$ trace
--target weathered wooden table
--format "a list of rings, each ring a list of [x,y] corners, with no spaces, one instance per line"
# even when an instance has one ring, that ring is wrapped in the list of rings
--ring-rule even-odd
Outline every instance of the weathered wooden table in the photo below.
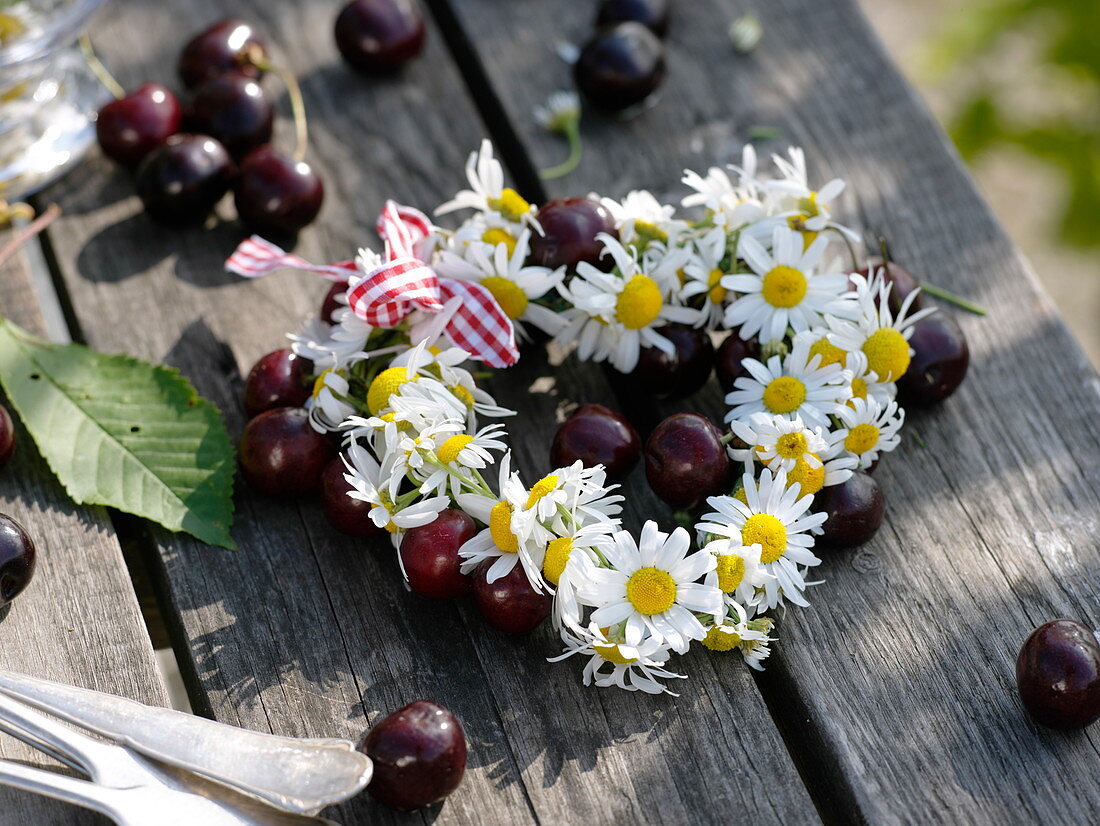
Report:
[[[934,282],[962,292],[992,308],[988,318],[960,317],[972,346],[971,377],[946,406],[911,418],[927,450],[909,440],[878,472],[890,502],[886,525],[867,547],[828,558],[811,609],[788,615],[767,672],[756,679],[733,657],[691,655],[689,680],[679,700],[581,688],[577,668],[543,662],[557,648],[549,628],[520,641],[489,630],[464,604],[433,603],[403,592],[389,547],[347,539],[328,528],[315,503],[288,505],[239,490],[236,554],[70,504],[29,448],[0,479],[0,509],[27,523],[43,551],[38,577],[1,626],[0,664],[156,703],[167,702],[120,548],[132,547],[156,573],[158,592],[196,711],[233,724],[295,736],[357,736],[376,715],[423,696],[452,708],[465,724],[471,748],[468,780],[441,809],[401,816],[362,797],[330,812],[345,824],[434,821],[453,823],[986,822],[1094,822],[1100,809],[1100,729],[1066,735],[1038,729],[1025,718],[1014,691],[1016,649],[1034,624],[1064,615],[1100,624],[1098,379],[932,120],[883,52],[853,0],[779,0],[757,5],[766,33],[761,49],[746,58],[731,52],[724,27],[748,5],[718,0],[678,2],[668,43],[670,74],[659,105],[628,123],[591,115],[584,123],[586,158],[576,174],[543,188],[534,170],[560,160],[564,145],[532,124],[531,108],[570,79],[553,46],[586,37],[593,13],[591,0],[433,0],[428,52],[399,78],[373,82],[354,75],[339,61],[330,32],[338,3],[245,0],[150,3],[127,0],[105,9],[92,29],[104,59],[128,87],[150,79],[172,84],[175,56],[187,33],[229,12],[254,21],[302,81],[311,118],[312,156],[329,188],[322,219],[301,237],[297,252],[315,260],[336,260],[375,240],[370,226],[387,196],[428,209],[461,185],[463,159],[486,133],[496,140],[520,189],[531,198],[645,187],[676,201],[680,170],[730,162],[757,124],[779,129],[773,145],[802,144],[819,178],[846,177],[851,223],[888,236],[897,259]],[[285,272],[260,285],[227,276],[221,264],[242,234],[232,220],[188,233],[157,228],[143,216],[127,176],[94,156],[40,198],[66,210],[44,240],[0,272],[0,310],[28,327],[176,365],[223,410],[232,432],[241,431],[241,372],[316,306],[324,287],[311,277]],[[542,475],[556,410],[571,400],[615,402],[601,369],[569,362],[555,370],[534,353],[492,381],[494,393],[522,413],[514,447],[527,476]],[[2,823],[102,822],[96,817],[19,793],[2,793]],[[643,514],[671,518],[637,473],[628,483],[633,526]],[[719,418],[723,405],[715,386],[686,405]],[[4,739],[3,756],[31,757]],[[667,411],[637,411],[644,422]]]

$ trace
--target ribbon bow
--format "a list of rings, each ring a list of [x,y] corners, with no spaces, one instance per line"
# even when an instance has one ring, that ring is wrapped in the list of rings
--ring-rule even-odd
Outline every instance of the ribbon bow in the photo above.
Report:
[[[348,292],[349,307],[362,320],[374,327],[393,328],[415,309],[434,315],[446,311],[452,313],[443,330],[447,338],[474,358],[494,367],[507,367],[516,362],[519,356],[512,323],[489,291],[478,283],[438,277],[428,264],[418,256],[417,246],[431,235],[431,222],[421,211],[388,201],[377,222],[377,231],[385,243],[385,261],[370,271]],[[313,272],[335,281],[347,281],[350,273],[359,271],[354,262],[347,261],[329,265],[314,265],[257,236],[253,236],[241,243],[226,262],[226,270],[248,278],[261,277],[279,269],[292,268]]]

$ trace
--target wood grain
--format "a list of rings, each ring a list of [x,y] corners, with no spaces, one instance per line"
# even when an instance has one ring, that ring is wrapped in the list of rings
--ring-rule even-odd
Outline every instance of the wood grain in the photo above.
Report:
[[[155,666],[153,651],[110,519],[104,509],[75,507],[42,460],[26,432],[18,425],[16,454],[12,462],[0,471],[0,511],[22,524],[36,544],[37,570],[29,586],[0,617],[0,667],[167,706],[167,695]],[[0,267],[0,315],[39,335],[49,334],[32,281],[32,259],[23,251]],[[89,812],[39,796],[0,786],[0,824],[105,824],[109,821]],[[0,757],[45,766],[57,766],[50,759],[6,735],[0,738]]]
[[[766,31],[760,48],[748,58],[731,52],[725,24],[744,10],[716,0],[676,4],[668,46],[669,76],[657,106],[628,122],[589,113],[584,123],[585,159],[576,175],[549,185],[550,195],[598,192],[616,196],[643,186],[675,203],[683,193],[680,171],[739,161],[740,148],[757,126],[777,127],[780,138],[759,148],[778,151],[788,143],[805,146],[817,181],[840,175],[850,183],[843,210],[853,223],[889,238],[896,259],[928,280],[971,296],[991,309],[988,318],[959,317],[972,346],[971,376],[958,395],[936,411],[915,412],[907,426],[922,437],[927,450],[908,439],[877,473],[890,503],[887,525],[867,547],[828,558],[810,610],[788,615],[780,625],[781,642],[761,685],[826,819],[878,822],[1088,822],[1100,803],[1100,740],[1095,730],[1066,735],[1039,729],[1025,718],[1016,695],[1012,668],[1018,647],[1034,625],[1064,615],[1100,625],[1097,472],[1100,444],[1093,422],[1098,410],[1098,378],[1019,254],[997,223],[931,117],[886,56],[854,2],[789,0],[756,6]],[[455,34],[475,51],[493,97],[537,169],[560,161],[566,148],[532,123],[530,107],[555,89],[570,87],[569,70],[554,57],[554,43],[587,38],[593,9],[587,1],[453,0],[446,4],[462,26]],[[717,418],[725,411],[716,387],[677,408],[697,409]]]
[[[403,592],[389,545],[350,540],[329,529],[316,505],[276,502],[242,491],[238,497],[237,555],[151,530],[169,616],[196,707],[226,722],[293,735],[356,737],[377,715],[424,696],[442,703],[463,719],[471,746],[471,774],[440,812],[398,816],[362,797],[331,814],[346,823],[433,820],[461,823],[573,822],[604,823],[643,818],[662,823],[723,822],[726,808],[756,811],[761,822],[816,820],[813,808],[755,685],[739,662],[690,665],[700,676],[680,701],[612,695],[579,686],[581,664],[549,665],[543,659],[560,651],[548,627],[529,640],[509,639],[491,630],[464,605],[432,603]],[[189,232],[158,229],[145,219],[124,175],[95,159],[49,193],[68,210],[51,238],[74,311],[90,343],[166,361],[178,367],[225,412],[232,432],[242,429],[241,372],[317,306],[326,286],[309,276],[289,273],[250,283],[224,274],[221,264],[242,233],[231,221]],[[315,3],[233,3],[232,13],[257,22],[302,82],[311,120],[312,156],[328,186],[328,201],[318,226],[303,234],[296,252],[320,262],[346,258],[358,245],[374,243],[373,219],[388,196],[429,209],[462,184],[465,155],[480,142],[483,128],[435,29],[426,55],[397,79],[368,81],[353,75],[340,64],[331,40],[328,8]],[[213,1],[163,8],[132,2],[115,4],[99,22],[99,49],[128,86],[147,79],[171,82],[163,55],[176,52],[181,35],[229,10]],[[607,397],[600,369],[590,366],[558,374],[557,396],[526,393],[545,365],[534,356],[521,371],[501,375],[495,385],[509,401],[529,412],[515,434],[528,470],[544,464],[557,400]]]

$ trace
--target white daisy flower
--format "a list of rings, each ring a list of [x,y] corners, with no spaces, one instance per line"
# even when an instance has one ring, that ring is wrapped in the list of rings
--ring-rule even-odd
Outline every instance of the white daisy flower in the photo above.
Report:
[[[533,115],[536,122],[541,126],[549,131],[556,133],[564,133],[568,127],[578,121],[581,115],[581,105],[579,96],[575,91],[560,90],[550,94],[545,103],[534,108]]]
[[[616,270],[607,274],[584,262],[578,265],[576,275],[568,285],[559,285],[559,293],[574,306],[563,313],[568,323],[554,338],[559,345],[567,346],[576,341],[580,360],[609,361],[621,373],[629,373],[636,367],[641,346],[654,346],[670,354],[675,350],[670,342],[654,329],[670,322],[692,324],[698,316],[697,311],[670,303],[674,285],[679,286],[674,271],[667,260],[658,261],[648,273],[642,271],[636,258],[611,236],[602,233],[599,237],[616,262]],[[664,289],[661,282],[668,282]]]
[[[819,356],[809,356],[809,340],[796,338],[790,353],[784,357],[774,356],[769,358],[766,365],[754,359],[746,359],[741,363],[750,375],[737,378],[734,383],[735,389],[727,395],[725,400],[732,408],[724,419],[728,422],[746,421],[755,413],[768,413],[792,419],[797,416],[808,426],[826,428],[830,425],[829,417],[840,403],[846,402],[851,392],[849,374],[837,363],[821,366]]]
[[[703,548],[716,556],[716,569],[708,575],[714,585],[723,591],[725,608],[735,605],[755,610],[765,583],[775,578],[761,566],[762,545],[756,544],[749,546],[742,545],[740,541],[724,537],[709,540]],[[700,541],[706,538],[708,534],[700,533]]]
[[[726,170],[716,167],[710,168],[704,177],[691,170],[685,171],[681,181],[696,192],[683,198],[682,205],[687,208],[701,206],[705,208],[713,224],[724,228],[730,232],[763,222],[768,224],[765,207],[760,198],[759,185],[756,179],[757,158],[754,147],[747,145],[743,148],[742,165],[729,167],[736,177],[736,183]]]
[[[685,300],[695,296],[703,296],[704,305],[696,326],[718,329],[723,323],[729,291],[720,281],[727,275],[728,261],[728,238],[724,227],[715,227],[707,232],[703,237],[694,241],[696,253],[682,269],[686,280],[680,293]]]
[[[618,523],[606,521],[574,527],[570,530],[557,531],[558,535],[548,543],[544,557],[542,573],[544,581],[553,589],[554,595],[552,618],[556,628],[566,624],[580,630],[581,610],[576,595],[578,586],[591,580],[591,571],[602,559],[602,550],[610,541],[610,536],[618,527]]]
[[[890,452],[900,443],[899,431],[904,421],[904,412],[894,400],[883,406],[872,397],[867,399],[854,399],[847,405],[838,406],[835,414],[844,427],[836,432],[837,437],[846,452],[857,459],[859,468],[866,469],[874,463],[881,453]]]
[[[693,612],[712,614],[720,610],[722,595],[716,586],[697,581],[716,566],[714,554],[702,550],[689,555],[690,537],[683,528],[677,528],[671,535],[659,531],[656,522],[646,521],[638,541],[626,530],[616,531],[603,553],[610,567],[593,569],[591,581],[579,586],[578,601],[596,608],[590,620],[601,628],[625,623],[625,639],[628,645],[637,646],[647,637],[653,637],[663,641],[680,654],[686,651],[692,641],[705,637],[705,630]]]
[[[852,399],[862,399],[873,398],[884,406],[894,399],[897,394],[896,384],[892,382],[884,382],[879,380],[877,374],[869,369],[867,355],[861,350],[847,353],[845,363],[848,372],[852,377],[850,383]]]
[[[564,653],[556,657],[548,658],[548,662],[557,662],[578,654],[589,658],[582,673],[585,686],[594,684],[599,687],[616,687],[631,691],[641,691],[651,694],[667,693],[673,696],[678,696],[663,685],[662,680],[687,678],[683,675],[667,671],[664,667],[670,656],[670,648],[654,636],[634,645],[610,640],[599,628],[594,625],[588,629],[579,631],[566,627],[561,628],[562,638],[565,645]]]
[[[530,493],[523,485],[517,474],[511,471],[511,453],[505,453],[500,463],[498,481],[499,496],[494,497],[481,493],[460,493],[456,498],[458,504],[467,514],[487,527],[465,543],[458,551],[463,560],[460,571],[467,574],[485,560],[494,560],[486,573],[487,582],[491,583],[511,572],[520,563],[534,588],[543,588],[541,570],[547,544],[555,537],[547,528],[538,522],[534,511],[525,507]]]
[[[612,215],[622,245],[644,248],[652,242],[658,242],[667,246],[675,245],[680,236],[688,230],[688,222],[675,218],[675,208],[662,203],[648,191],[637,190],[629,192],[620,202],[608,197],[600,198],[594,194],[589,197],[599,201]]]
[[[730,329],[739,327],[741,337],[747,339],[755,335],[765,344],[782,340],[790,327],[797,333],[822,323],[824,315],[847,316],[855,312],[855,305],[848,293],[848,276],[843,273],[818,274],[814,272],[829,243],[826,238],[819,238],[804,250],[801,236],[786,227],[777,227],[773,233],[771,254],[752,235],[742,234],[739,239],[738,255],[754,271],[750,274],[734,274],[723,277],[720,282],[723,287],[741,294],[726,310],[725,323]]]
[[[392,472],[390,468],[380,465],[372,454],[352,439],[343,458],[347,472],[343,477],[354,489],[347,494],[353,498],[373,505],[368,515],[374,524],[390,533],[395,549],[399,546],[404,530],[429,524],[435,520],[440,512],[450,504],[450,497],[443,496],[421,499],[415,492],[395,500],[390,494]]]
[[[881,270],[869,280],[857,273],[850,275],[858,312],[846,319],[829,319],[830,341],[837,347],[846,351],[862,351],[867,359],[869,369],[883,382],[897,382],[907,371],[913,352],[908,343],[914,323],[934,312],[936,308],[926,308],[910,315],[909,311],[920,290],[915,290],[906,297],[895,318],[889,306],[889,297],[893,284],[884,280]]]
[[[760,610],[768,610],[786,601],[802,606],[808,605],[803,595],[806,586],[805,569],[820,564],[820,559],[813,554],[814,537],[809,533],[825,521],[827,515],[808,512],[814,498],[810,495],[800,496],[799,487],[787,485],[786,471],[763,468],[758,481],[748,472],[743,477],[744,502],[729,496],[709,497],[707,502],[715,511],[705,515],[696,528],[703,533],[727,537],[745,546],[760,545],[762,549],[761,562],[763,569],[775,578],[764,583],[759,603]]]
[[[843,450],[842,440],[838,435],[820,427],[808,428],[797,415],[794,419],[760,413],[750,416],[748,422],[736,421],[730,423],[731,431],[747,445],[747,449],[730,449],[730,454],[735,460],[745,463],[756,461],[775,470],[781,468],[787,472],[788,485],[800,484],[802,494],[815,494],[826,486],[840,484],[848,479],[857,462]]]
[[[752,668],[759,671],[764,670],[761,662],[771,654],[769,643],[775,640],[769,635],[775,622],[769,617],[761,617],[754,619],[747,619],[743,611],[739,613],[735,612],[708,628],[707,636],[702,640],[702,644],[710,650],[723,652],[736,649],[740,651],[746,663]]]
[[[523,322],[530,323],[552,336],[564,327],[566,322],[562,317],[548,308],[535,302],[557,288],[564,278],[565,267],[554,270],[544,267],[525,264],[529,252],[530,230],[525,228],[514,244],[499,243],[489,251],[486,245],[468,245],[462,254],[449,251],[441,252],[435,267],[438,274],[455,279],[478,282],[490,292],[506,316],[512,320],[518,336],[523,340],[529,339]]]
[[[492,144],[487,138],[477,152],[471,153],[466,165],[466,173],[471,189],[458,191],[454,199],[439,206],[435,211],[436,216],[462,209],[473,209],[479,212],[490,226],[509,229],[517,236],[523,225],[531,226],[537,229],[536,209],[513,189],[504,186],[504,174],[502,164],[494,158]]]
[[[344,369],[330,368],[320,373],[315,382],[311,395],[305,405],[309,412],[309,421],[314,430],[320,433],[332,432],[341,428],[347,418],[355,413],[358,409],[348,401],[350,386]]]
[[[441,494],[449,488],[452,496],[456,496],[464,489],[463,484],[469,477],[465,470],[481,470],[492,464],[494,460],[491,451],[503,451],[507,449],[506,443],[499,438],[506,435],[504,426],[499,424],[490,425],[472,434],[463,432],[463,422],[452,419],[455,429],[454,434],[436,442],[435,462],[426,466],[420,476],[423,480],[419,489],[424,495],[433,492]]]
[[[817,238],[819,233],[827,228],[833,228],[841,232],[852,241],[859,241],[859,234],[831,220],[831,204],[842,194],[846,184],[840,179],[832,179],[816,192],[809,187],[804,153],[801,148],[791,147],[788,152],[789,160],[777,155],[771,156],[782,177],[765,183],[765,190],[777,209],[787,214],[788,225],[803,234],[807,248]]]

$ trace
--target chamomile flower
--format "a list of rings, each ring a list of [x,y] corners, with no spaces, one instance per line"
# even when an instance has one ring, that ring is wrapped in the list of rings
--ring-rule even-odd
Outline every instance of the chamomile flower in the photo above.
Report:
[[[724,596],[724,604],[728,610],[733,605],[754,610],[759,602],[759,596],[765,583],[775,578],[761,566],[762,545],[757,544],[746,546],[741,544],[740,540],[723,537],[708,541],[703,549],[716,556],[716,569],[708,575]]]
[[[654,241],[667,246],[675,244],[688,227],[687,221],[676,219],[674,207],[662,203],[648,191],[631,191],[620,201],[605,197],[597,199],[612,215],[621,243],[625,246],[633,246],[643,249]]]
[[[576,341],[581,360],[608,361],[621,372],[628,373],[636,367],[641,347],[651,345],[671,354],[674,348],[671,343],[654,329],[670,322],[693,323],[697,317],[697,311],[671,303],[672,280],[676,276],[665,261],[657,262],[649,273],[642,271],[636,258],[611,236],[602,233],[599,237],[616,263],[616,270],[606,274],[584,261],[578,265],[576,275],[568,285],[559,285],[559,293],[574,306],[563,314],[568,324],[554,337],[557,343],[566,347]],[[661,282],[668,282],[664,289]]]
[[[764,204],[760,200],[759,185],[756,179],[757,160],[755,150],[750,144],[743,149],[742,165],[729,167],[736,180],[725,170],[717,167],[710,168],[704,177],[691,170],[685,171],[681,181],[695,192],[683,198],[682,205],[686,207],[703,206],[713,224],[724,228],[730,232],[761,223],[768,225]]]
[[[797,416],[792,420],[778,415],[754,414],[747,422],[731,422],[731,431],[749,446],[747,450],[732,449],[729,455],[741,462],[757,461],[775,470],[782,468],[787,472],[787,483],[800,485],[802,494],[816,494],[824,487],[842,483],[849,478],[857,462],[844,451],[841,438],[835,433],[820,427],[807,428]]]
[[[473,209],[479,212],[489,226],[504,228],[517,235],[524,225],[539,228],[535,217],[536,209],[513,189],[504,186],[504,174],[502,164],[494,158],[492,144],[486,138],[477,152],[471,153],[466,165],[466,175],[471,188],[457,193],[454,199],[439,206],[435,211],[436,216],[463,209]]]
[[[352,498],[366,502],[372,506],[368,516],[376,526],[390,532],[395,548],[399,546],[402,534],[407,529],[428,524],[434,521],[440,512],[450,504],[450,497],[440,496],[423,499],[410,497],[411,501],[405,502],[404,497],[396,500],[390,495],[392,468],[379,463],[368,451],[352,439],[347,447],[344,461],[347,472],[343,477],[354,488],[347,494]]]
[[[792,419],[797,416],[808,426],[826,428],[830,425],[829,417],[840,403],[847,401],[851,393],[849,375],[836,363],[824,366],[820,365],[820,356],[810,356],[808,339],[795,339],[791,352],[784,357],[771,356],[765,364],[753,359],[744,359],[743,365],[750,375],[736,378],[733,391],[726,396],[726,401],[732,408],[724,419],[728,422],[747,421],[754,413],[768,413]]]
[[[752,668],[759,671],[764,670],[761,662],[771,654],[769,643],[774,640],[769,635],[774,624],[770,617],[747,619],[743,611],[739,613],[734,612],[709,627],[702,643],[708,649],[721,652],[739,650],[747,664]]]
[[[463,423],[458,420],[451,420],[455,428],[454,433],[443,439],[436,439],[435,463],[429,463],[420,475],[422,479],[419,489],[422,494],[443,493],[448,487],[452,496],[458,496],[469,479],[468,470],[482,470],[493,463],[492,451],[503,451],[507,449],[506,443],[500,439],[505,433],[504,426],[499,424],[490,425],[472,434],[463,431]]]
[[[349,393],[350,385],[344,369],[330,368],[323,371],[316,379],[311,396],[306,402],[310,423],[315,430],[321,433],[331,432],[340,429],[346,419],[357,411],[356,407],[349,402]]]
[[[807,248],[817,238],[819,233],[827,228],[834,228],[846,235],[850,240],[856,241],[860,238],[857,233],[831,220],[831,205],[843,192],[845,185],[841,179],[832,179],[815,192],[809,185],[803,149],[791,147],[786,158],[773,154],[773,160],[781,174],[780,178],[768,181],[765,185],[765,190],[776,208],[786,213],[789,226],[803,234]]]
[[[660,681],[671,679],[684,679],[685,675],[669,672],[664,667],[670,656],[670,648],[655,637],[651,637],[635,645],[611,640],[594,624],[589,629],[580,631],[566,627],[562,627],[562,638],[565,645],[564,653],[556,657],[548,658],[548,662],[558,662],[575,655],[588,656],[588,660],[583,671],[583,681],[586,686],[594,684],[599,687],[617,687],[631,691],[641,691],[651,694],[666,693],[677,696]]]
[[[556,469],[531,486],[525,508],[534,511],[539,520],[547,523],[561,518],[563,510],[570,514],[570,518],[576,520],[579,515],[581,522],[608,521],[620,511],[617,503],[622,497],[609,497],[605,469],[601,466],[586,468],[579,459],[573,465]]]
[[[581,611],[575,592],[580,584],[590,581],[592,571],[601,558],[601,551],[610,541],[610,535],[619,527],[617,522],[604,521],[557,531],[557,535],[548,543],[544,557],[542,571],[543,579],[554,592],[552,618],[556,628],[564,624],[580,629]]]
[[[867,399],[854,399],[847,405],[838,406],[835,414],[843,426],[837,433],[837,437],[846,452],[857,459],[859,468],[865,469],[871,466],[881,453],[893,451],[900,442],[899,431],[904,421],[904,411],[893,400],[883,406],[872,397]]]
[[[896,384],[892,382],[884,382],[879,380],[877,374],[869,369],[867,356],[861,349],[847,354],[846,360],[847,372],[851,374],[851,391],[852,399],[862,399],[873,398],[884,406],[894,399],[897,394]]]
[[[550,94],[545,103],[534,108],[533,115],[536,122],[545,129],[555,133],[564,134],[568,128],[574,126],[581,116],[581,108],[580,99],[576,92],[561,90]]]
[[[685,282],[680,292],[684,300],[696,296],[703,296],[704,305],[696,325],[714,330],[720,327],[723,322],[729,290],[721,283],[727,272],[729,256],[727,231],[721,227],[715,227],[707,232],[703,237],[694,241],[695,254],[683,268]]]
[[[467,515],[488,526],[461,546],[458,553],[463,559],[460,570],[467,574],[485,560],[494,560],[486,573],[487,582],[491,583],[511,572],[520,563],[534,587],[539,588],[542,581],[541,568],[547,544],[555,537],[546,527],[539,523],[533,510],[524,507],[530,494],[510,466],[511,454],[506,452],[500,463],[498,481],[499,496],[495,497],[480,493],[460,493],[455,499]]]
[[[875,374],[879,381],[887,383],[897,382],[908,369],[913,351],[908,343],[914,323],[934,312],[936,308],[926,308],[909,315],[909,311],[919,293],[918,289],[907,295],[895,317],[889,306],[889,296],[893,285],[884,279],[881,270],[869,280],[858,274],[851,275],[858,312],[846,319],[829,319],[829,325],[832,331],[829,337],[832,344],[845,351],[860,351],[867,357],[867,369]]]
[[[855,311],[855,303],[847,293],[848,277],[845,273],[814,273],[828,245],[826,238],[820,238],[804,250],[801,236],[786,227],[777,227],[773,232],[771,253],[750,234],[741,234],[738,245],[738,257],[746,262],[753,272],[728,275],[719,281],[724,288],[743,294],[726,308],[725,325],[731,328],[739,327],[741,338],[756,336],[765,344],[782,340],[789,326],[797,333],[822,323],[824,315],[847,316]]]
[[[590,580],[578,588],[578,600],[595,608],[590,620],[601,628],[624,623],[626,644],[637,646],[647,637],[658,638],[680,653],[687,651],[691,641],[705,637],[705,630],[693,612],[713,614],[720,610],[722,595],[718,587],[697,581],[717,566],[714,555],[705,551],[688,554],[690,538],[684,528],[677,528],[671,535],[659,531],[656,522],[646,521],[638,540],[625,530],[615,532],[603,553],[610,567],[594,569]]]
[[[523,323],[530,323],[550,335],[557,334],[566,323],[561,316],[535,301],[544,297],[562,283],[565,273],[564,267],[557,270],[526,264],[529,251],[530,230],[525,228],[510,249],[507,243],[499,243],[489,251],[482,245],[467,245],[463,254],[445,251],[441,253],[436,264],[436,270],[440,275],[460,280],[476,281],[488,290],[502,310],[514,324],[518,336],[523,340],[529,339]]]
[[[757,481],[750,472],[743,476],[744,502],[729,496],[710,497],[707,501],[714,511],[706,514],[696,527],[701,533],[727,537],[745,546],[760,545],[762,549],[760,561],[764,571],[775,578],[764,583],[759,601],[760,610],[768,610],[786,601],[802,606],[808,605],[803,595],[806,586],[805,569],[820,564],[820,559],[813,554],[814,539],[810,532],[825,521],[827,515],[808,512],[814,498],[810,495],[800,495],[799,487],[787,485],[786,471],[763,468]]]

